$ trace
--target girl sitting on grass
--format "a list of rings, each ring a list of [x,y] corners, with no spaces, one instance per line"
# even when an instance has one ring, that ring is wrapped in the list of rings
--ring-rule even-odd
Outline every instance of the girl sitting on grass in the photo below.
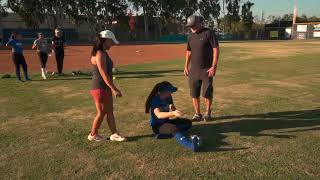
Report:
[[[145,105],[145,112],[148,113],[150,112],[151,116],[150,121],[152,129],[157,139],[171,138],[174,137],[178,143],[182,145],[186,148],[196,152],[199,150],[200,142],[200,138],[195,135],[191,136],[191,140],[183,135],[187,130],[191,128],[192,124],[190,120],[180,118],[184,115],[180,111],[175,108],[171,94],[177,91],[177,88],[170,83],[166,81],[159,83],[155,85],[148,98]],[[170,119],[170,117],[177,117],[174,119]]]

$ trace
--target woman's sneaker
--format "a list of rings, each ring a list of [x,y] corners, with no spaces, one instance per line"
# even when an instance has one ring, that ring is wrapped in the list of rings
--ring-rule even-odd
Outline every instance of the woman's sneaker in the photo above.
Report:
[[[112,134],[110,137],[111,142],[112,141],[116,141],[121,142],[127,141],[127,138],[124,137],[117,133],[114,133],[116,134]]]
[[[92,141],[101,142],[106,140],[101,136],[97,134],[95,135],[91,135],[91,133],[89,133],[88,138],[89,141]]]
[[[201,114],[194,114],[194,115],[191,120],[194,122],[201,121],[203,120],[203,118]]]

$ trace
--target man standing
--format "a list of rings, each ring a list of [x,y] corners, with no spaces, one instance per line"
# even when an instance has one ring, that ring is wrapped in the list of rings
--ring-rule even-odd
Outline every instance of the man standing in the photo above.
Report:
[[[55,35],[52,39],[52,48],[54,51],[55,56],[56,60],[58,73],[59,75],[63,75],[62,71],[63,71],[64,52],[65,42],[65,40],[63,36],[62,38],[62,33],[60,29],[55,29]]]
[[[213,96],[213,79],[216,73],[219,56],[219,45],[214,31],[204,27],[203,24],[204,19],[200,16],[190,15],[187,20],[187,27],[190,27],[191,32],[188,37],[185,66],[184,69],[184,74],[189,77],[190,94],[191,94],[193,106],[195,111],[195,114],[192,119],[194,121],[199,121],[203,120],[208,121],[212,119],[211,114],[211,108]],[[202,95],[205,100],[206,111],[203,117],[200,111],[200,97],[201,85],[202,87]],[[192,67],[189,69],[190,62]]]

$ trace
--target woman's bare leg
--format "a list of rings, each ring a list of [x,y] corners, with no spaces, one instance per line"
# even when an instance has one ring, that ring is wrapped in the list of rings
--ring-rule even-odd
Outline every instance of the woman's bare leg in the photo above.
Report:
[[[103,105],[105,105],[107,120],[108,125],[112,134],[118,133],[116,126],[115,120],[113,112],[113,98],[111,93],[109,96],[108,94],[108,101]]]
[[[94,135],[98,134],[98,130],[100,127],[104,117],[105,117],[106,112],[105,109],[105,105],[102,103],[95,103],[97,113],[95,118],[94,119],[92,126],[91,135],[96,136]]]

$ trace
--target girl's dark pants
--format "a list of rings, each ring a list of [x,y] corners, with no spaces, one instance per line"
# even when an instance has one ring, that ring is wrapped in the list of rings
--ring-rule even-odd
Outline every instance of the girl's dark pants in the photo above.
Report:
[[[190,129],[192,126],[192,122],[188,119],[171,119],[173,120],[169,120],[166,122],[164,123],[169,123],[174,124],[181,133],[183,133]],[[155,125],[157,126],[153,126],[152,129],[155,134],[159,134],[159,128],[162,126],[160,125]]]
[[[23,54],[17,53],[12,53],[12,59],[15,66],[16,74],[17,79],[20,80],[21,80],[20,70],[20,66],[22,66],[24,73],[25,79],[29,79],[28,75],[27,66],[25,59]]]
[[[46,68],[46,64],[48,59],[48,54],[44,52],[39,51],[38,54],[39,59],[41,64],[41,68]]]
[[[63,67],[64,55],[64,51],[56,51],[55,54],[57,66],[58,73],[61,74],[62,74]]]

